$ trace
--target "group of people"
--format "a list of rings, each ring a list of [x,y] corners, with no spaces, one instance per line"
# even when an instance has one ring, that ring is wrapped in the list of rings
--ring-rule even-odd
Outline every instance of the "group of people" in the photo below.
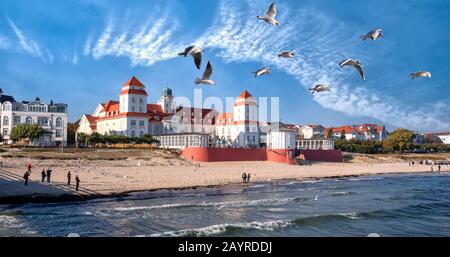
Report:
[[[41,177],[41,183],[43,183],[45,182],[45,178],[47,178],[47,183],[51,183],[51,175],[52,171],[49,167],[47,170],[43,169],[42,168]],[[31,175],[32,171],[32,167],[31,163],[27,165],[27,170],[24,175],[23,177],[25,182],[25,186],[29,185],[28,184],[29,178]],[[75,188],[77,192],[79,190],[80,180],[78,175],[76,172],[75,179]],[[68,171],[67,176],[67,185],[70,186],[71,184],[71,178],[72,176],[71,171]]]
[[[244,183],[250,183],[251,174],[250,173],[246,174],[245,171],[242,175],[243,184]]]

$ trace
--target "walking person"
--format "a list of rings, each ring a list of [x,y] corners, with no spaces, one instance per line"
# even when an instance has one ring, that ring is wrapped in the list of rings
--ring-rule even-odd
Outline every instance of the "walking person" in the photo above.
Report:
[[[47,169],[47,175],[46,173],[47,179],[47,183],[50,183],[51,181],[51,175],[52,171],[49,167],[49,169]]]
[[[31,173],[32,166],[30,162],[27,166],[28,172]]]
[[[31,175],[29,171],[26,171],[23,177],[25,181],[25,186],[29,185],[28,184],[29,176]]]
[[[250,183],[250,179],[251,175],[252,174],[248,173],[247,178],[247,183]]]
[[[441,165],[438,165],[438,172],[442,171],[441,170]]]
[[[67,176],[67,181],[69,187],[71,183],[71,173],[69,169]]]
[[[79,189],[80,180],[78,176],[78,175],[77,173],[75,178],[76,184],[76,191],[80,190]]]
[[[242,175],[243,184],[244,183],[246,183],[247,178],[247,174],[244,172]]]
[[[41,176],[41,183],[45,183],[44,182],[46,175],[45,169],[42,169]]]

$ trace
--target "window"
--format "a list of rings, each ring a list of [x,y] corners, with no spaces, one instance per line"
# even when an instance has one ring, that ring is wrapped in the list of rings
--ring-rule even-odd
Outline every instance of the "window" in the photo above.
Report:
[[[142,105],[143,102],[143,99],[141,98],[140,97],[139,101]]]
[[[63,136],[62,129],[56,129],[56,131],[55,136],[58,137],[62,137]]]
[[[140,137],[143,137],[144,136],[144,132],[142,131],[140,131]]]
[[[132,106],[132,112],[135,112],[135,106]]]
[[[139,126],[142,126],[140,127],[145,126],[144,123],[146,122],[143,121],[139,121]]]
[[[9,134],[8,131],[8,129],[3,129],[3,136],[5,136]]]
[[[9,126],[9,119],[6,115],[3,119],[3,125],[5,126]]]
[[[139,109],[139,113],[140,111],[142,114],[143,110],[142,105]]]
[[[48,126],[48,118],[46,117],[38,117],[38,125],[41,126]]]
[[[136,120],[131,120],[130,124],[132,125],[130,126],[136,126]]]
[[[132,97],[132,103],[135,103],[135,97]]]
[[[131,137],[135,137],[136,135],[135,136],[135,131],[133,131],[135,130],[131,131]]]
[[[56,121],[56,127],[61,128],[59,127],[63,127],[63,123],[62,118],[57,118]]]
[[[31,125],[33,122],[31,117],[29,115],[26,119],[25,123],[28,125]]]
[[[20,124],[20,116],[13,116],[13,125],[16,125]]]

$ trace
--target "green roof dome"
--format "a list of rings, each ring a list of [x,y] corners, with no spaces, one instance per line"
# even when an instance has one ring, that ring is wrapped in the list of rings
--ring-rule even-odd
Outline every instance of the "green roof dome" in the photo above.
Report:
[[[162,93],[164,97],[165,96],[172,96],[172,89],[170,89],[170,88],[166,86],[166,88],[164,88]]]

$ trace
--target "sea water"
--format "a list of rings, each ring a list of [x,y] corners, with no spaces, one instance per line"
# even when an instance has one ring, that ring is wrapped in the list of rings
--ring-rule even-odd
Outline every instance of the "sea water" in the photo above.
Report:
[[[369,235],[390,236],[450,236],[450,174],[416,174],[414,175],[397,175],[367,176],[338,179],[327,179],[300,181],[284,181],[235,185],[222,187],[191,190],[166,190],[155,192],[138,193],[123,197],[96,199],[82,202],[12,205],[0,205],[0,236],[57,236],[78,235],[82,237],[97,236],[284,236],[358,236],[365,237]]]

